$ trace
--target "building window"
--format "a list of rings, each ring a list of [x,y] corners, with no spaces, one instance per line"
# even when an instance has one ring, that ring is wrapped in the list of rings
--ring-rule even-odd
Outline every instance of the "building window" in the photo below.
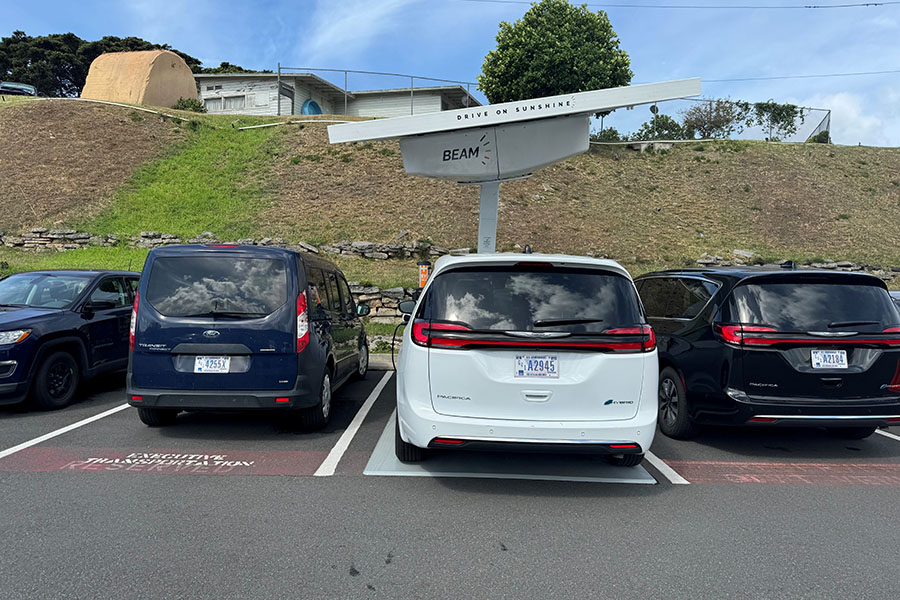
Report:
[[[241,110],[245,108],[245,96],[241,95],[242,96],[233,96],[224,98],[224,110],[228,111],[231,110]]]
[[[221,90],[222,89],[222,85],[209,85],[205,87],[207,91]]]
[[[222,111],[222,98],[204,98],[204,104],[208,112]]]

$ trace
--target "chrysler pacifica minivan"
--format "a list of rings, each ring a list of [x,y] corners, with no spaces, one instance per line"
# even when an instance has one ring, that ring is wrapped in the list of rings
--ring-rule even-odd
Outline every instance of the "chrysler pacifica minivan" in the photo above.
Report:
[[[618,465],[636,466],[652,442],[656,428],[658,367],[654,333],[643,317],[634,284],[626,270],[613,261],[571,256],[528,254],[495,254],[440,258],[418,301],[403,303],[400,308],[411,315],[398,361],[395,449],[398,459],[407,462],[422,460],[432,450],[474,450],[584,452],[602,454]]]

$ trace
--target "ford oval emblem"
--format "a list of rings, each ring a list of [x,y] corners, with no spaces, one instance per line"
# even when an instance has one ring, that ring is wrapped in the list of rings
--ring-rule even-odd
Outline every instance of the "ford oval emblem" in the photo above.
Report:
[[[219,337],[220,333],[219,331],[215,330],[207,330],[203,332],[203,336],[207,338],[215,338]]]

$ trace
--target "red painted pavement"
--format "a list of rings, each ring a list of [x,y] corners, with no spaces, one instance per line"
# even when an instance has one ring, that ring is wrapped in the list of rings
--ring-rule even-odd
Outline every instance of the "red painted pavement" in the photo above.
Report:
[[[40,447],[29,448],[0,460],[0,472],[52,472],[56,471],[79,473],[138,473],[192,475],[262,475],[305,476],[312,475],[327,456],[328,451],[251,451],[229,450],[201,452],[178,450],[130,450],[103,448]]]
[[[692,484],[778,484],[801,485],[827,485],[832,486],[845,485],[900,486],[900,463],[819,463],[797,462],[729,462],[707,461],[664,461]]]

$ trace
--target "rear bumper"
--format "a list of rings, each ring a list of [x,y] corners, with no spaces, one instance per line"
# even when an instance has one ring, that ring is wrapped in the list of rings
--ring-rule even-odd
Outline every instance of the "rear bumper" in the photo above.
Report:
[[[898,425],[900,417],[900,397],[864,398],[847,401],[827,401],[814,398],[781,398],[766,396],[750,396],[738,390],[728,389],[725,395],[734,408],[734,412],[718,417],[707,416],[701,420],[706,423],[759,425],[797,427],[858,427]]]
[[[231,410],[286,410],[310,407],[318,403],[321,380],[314,382],[308,377],[303,375],[298,376],[294,386],[289,390],[189,390],[145,389],[134,387],[130,372],[126,381],[126,391],[128,404],[135,407],[214,411]]]

